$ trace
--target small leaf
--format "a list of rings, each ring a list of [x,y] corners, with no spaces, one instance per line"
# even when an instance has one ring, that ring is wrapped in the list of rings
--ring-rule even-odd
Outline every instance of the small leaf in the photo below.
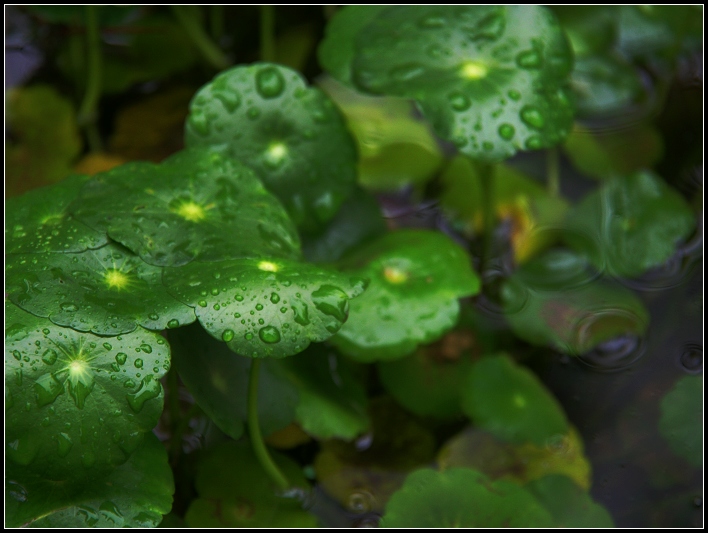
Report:
[[[537,445],[544,446],[568,432],[568,425],[564,412],[558,402],[531,371],[515,363],[507,356],[487,356],[476,362],[470,370],[462,395],[462,409],[471,419],[476,426],[486,430],[504,441],[515,443],[531,442]]]
[[[285,357],[302,351],[312,342],[321,342],[337,332],[347,318],[349,310],[349,300],[362,293],[365,285],[362,280],[311,265],[282,259],[240,259],[209,263],[194,262],[178,268],[166,268],[162,280],[173,295],[186,304],[193,307],[202,326],[215,338],[224,341],[238,354],[250,357]]]
[[[278,496],[276,487],[260,464],[248,442],[226,442],[206,453],[198,464],[195,484],[200,497],[193,500],[185,516],[185,522],[190,527],[244,527],[248,528],[265,527],[273,528],[296,527],[316,527],[317,521],[315,517],[303,509],[302,503],[298,497],[309,488],[299,466],[286,456],[271,452],[274,461],[293,487],[289,494]]]
[[[345,353],[362,362],[399,358],[413,352],[418,344],[434,341],[455,325],[459,314],[458,298],[474,295],[479,291],[480,280],[471,267],[469,258],[462,248],[442,234],[430,231],[400,230],[383,236],[377,240],[356,250],[342,261],[343,267],[356,276],[370,279],[370,284],[364,295],[352,302],[349,320],[331,341]]]
[[[228,258],[268,256],[294,258],[299,256],[299,241],[295,230],[279,202],[266,191],[250,169],[235,161],[215,153],[196,149],[180,152],[158,165],[147,163],[131,163],[99,175],[87,183],[73,209],[74,215],[89,226],[101,231],[139,255],[147,263],[158,266],[174,266],[184,264],[197,258],[203,261],[214,261]]]
[[[279,198],[298,227],[311,232],[332,218],[353,187],[356,179],[356,148],[339,112],[323,92],[316,88],[308,87],[300,74],[285,67],[268,63],[257,63],[250,66],[239,66],[221,73],[195,95],[190,106],[190,114],[186,124],[185,142],[187,146],[206,147],[237,158],[255,170],[269,190]]]
[[[675,385],[662,399],[660,405],[661,414],[659,422],[659,430],[676,454],[685,459],[694,467],[701,467],[703,463],[702,443],[703,423],[703,405],[702,398],[703,380],[702,376],[684,376]]]
[[[647,170],[626,177],[609,180],[598,190],[587,195],[569,214],[566,226],[565,239],[572,247],[587,254],[598,270],[606,270],[612,275],[629,278],[639,276],[651,268],[659,266],[672,256],[678,244],[687,238],[695,227],[694,217],[685,200],[659,177]]]
[[[381,527],[405,528],[496,527],[552,527],[553,523],[551,516],[528,491],[513,483],[502,481],[491,481],[476,470],[456,468],[442,472],[427,469],[419,470],[409,475],[403,487],[392,496],[381,523]]]
[[[171,322],[185,325],[195,321],[194,311],[171,296],[161,282],[162,269],[147,264],[120,245],[108,244],[101,248],[74,254],[21,254],[8,256],[6,265],[7,291],[11,300],[21,308],[38,316],[48,318],[56,324],[101,335],[114,335],[131,332],[139,325],[152,330],[166,329]]]
[[[5,354],[6,388],[12,399],[6,406],[6,454],[9,464],[22,465],[26,470],[56,481],[81,482],[88,472],[100,472],[125,462],[143,440],[143,435],[157,424],[163,405],[163,393],[159,380],[170,367],[170,348],[160,335],[140,329],[117,337],[101,337],[56,326],[47,320],[33,316],[6,302],[7,329]]]
[[[47,478],[45,473],[34,474],[9,462],[6,480],[6,527],[74,528],[88,527],[101,528],[130,527],[144,528],[157,526],[170,510],[174,491],[174,483],[165,448],[155,436],[148,432],[142,444],[125,463],[110,472],[94,475],[79,467],[77,474],[69,483]]]

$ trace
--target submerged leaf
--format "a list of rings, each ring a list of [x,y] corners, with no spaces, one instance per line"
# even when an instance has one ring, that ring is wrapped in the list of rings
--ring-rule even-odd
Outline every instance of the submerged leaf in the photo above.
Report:
[[[703,406],[702,398],[703,380],[702,376],[684,376],[675,385],[672,390],[665,395],[660,404],[661,414],[659,422],[659,429],[662,435],[668,442],[674,452],[685,459],[694,467],[700,467],[703,463],[702,443],[703,423],[702,424]]]

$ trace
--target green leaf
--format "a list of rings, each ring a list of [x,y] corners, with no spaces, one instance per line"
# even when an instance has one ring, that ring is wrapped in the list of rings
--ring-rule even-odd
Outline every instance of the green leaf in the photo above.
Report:
[[[99,335],[114,335],[131,332],[139,325],[147,329],[159,330],[192,323],[196,319],[193,310],[171,296],[161,282],[162,269],[147,264],[121,246],[109,244],[97,249],[74,254],[21,254],[8,256],[6,265],[7,291],[11,300],[21,308],[38,316],[48,318],[57,325],[70,327],[80,331],[90,331]]]
[[[174,482],[164,446],[153,434],[148,433],[140,447],[130,457],[127,462],[108,473],[102,473],[97,476],[89,471],[79,472],[69,483],[48,479],[44,473],[32,473],[9,462],[6,474],[6,527],[78,528],[83,527],[105,528],[114,527],[155,527],[170,510],[174,491]]]
[[[370,284],[364,295],[352,302],[349,320],[331,341],[345,353],[362,362],[399,358],[413,352],[418,344],[434,341],[455,325],[459,314],[459,298],[474,295],[479,291],[480,280],[470,266],[470,260],[465,251],[443,234],[420,230],[401,230],[384,235],[375,241],[356,250],[342,261],[344,269],[359,277],[370,279]]]
[[[573,114],[567,91],[563,86],[572,68],[572,52],[552,12],[541,6],[398,6],[383,11],[357,34],[352,70],[354,82],[368,92],[414,98],[440,136],[455,143],[463,153],[477,159],[496,161],[509,157],[521,149],[538,149],[552,146],[562,140],[569,131]]]
[[[542,446],[568,431],[568,423],[562,408],[558,402],[531,371],[517,364],[507,356],[487,356],[478,361],[472,366],[462,393],[462,409],[471,419],[475,425],[488,431],[502,440],[515,443],[531,442]]]
[[[660,405],[660,411],[659,430],[676,454],[685,459],[694,467],[701,467],[703,463],[702,440],[703,426],[703,403],[702,398],[703,380],[702,376],[683,376],[675,385],[662,399]]]
[[[240,356],[229,349],[227,345],[214,339],[197,324],[191,326],[170,331],[169,337],[173,350],[173,363],[183,381],[199,406],[224,433],[235,439],[242,437],[247,415],[247,395],[251,358]],[[281,375],[273,360],[267,360],[261,365],[258,383],[258,418],[262,433],[266,436],[287,426],[295,419],[295,410],[299,400],[298,389]]]
[[[528,491],[513,483],[502,481],[491,481],[482,474],[474,470],[458,468],[440,472],[429,469],[419,470],[409,475],[403,487],[391,497],[380,527],[409,528],[492,527],[552,527],[553,523],[551,516]]]
[[[36,85],[29,87],[11,90],[7,93],[6,108],[7,127],[10,131],[12,141],[6,143],[6,170],[5,181],[8,194],[17,194],[41,186],[57,182],[72,173],[72,164],[81,152],[82,143],[72,104],[52,87],[47,85]]]
[[[575,355],[584,354],[604,343],[620,336],[642,336],[646,330],[649,322],[649,313],[634,293],[614,282],[596,279],[597,275],[588,269],[587,260],[567,250],[552,250],[526,264],[509,278],[502,287],[503,310],[514,333],[530,343],[541,346],[549,346],[564,353]]]
[[[53,186],[31,191],[19,197],[9,199],[6,204],[5,235],[6,242],[5,249],[6,254],[53,252],[78,252],[100,247],[108,242],[107,236],[88,227],[69,214],[67,208],[76,197],[88,178],[84,176],[74,175]]]
[[[616,37],[617,8],[613,6],[601,5],[573,5],[557,6],[551,7],[558,17],[559,21],[571,44],[576,59],[585,57],[605,52],[612,47]]]
[[[568,477],[561,475],[550,475],[530,482],[525,488],[549,511],[553,518],[555,527],[572,528],[611,528],[615,527],[611,516],[603,506],[596,503],[587,492],[579,487]]]
[[[278,259],[240,259],[208,264],[208,275],[204,263],[194,262],[178,268],[165,268],[162,281],[178,299],[194,308],[199,321],[211,335],[226,342],[232,350],[241,355],[252,357],[285,357],[302,351],[312,342],[321,342],[337,332],[348,316],[349,300],[362,292],[365,285],[362,280],[307,264]]]
[[[143,440],[143,434],[150,431],[157,423],[163,407],[163,394],[159,380],[170,367],[169,346],[159,334],[141,330],[116,337],[101,337],[56,326],[47,320],[33,316],[6,302],[6,332],[5,355],[6,389],[6,456],[10,462],[54,481],[77,481],[95,471],[123,463]]]
[[[88,182],[74,208],[75,216],[88,225],[105,233],[137,254],[147,263],[159,266],[177,266],[193,260],[214,261],[230,258],[261,256],[295,258],[299,256],[297,232],[279,202],[265,190],[252,171],[238,162],[216,153],[196,149],[180,152],[158,165],[147,163],[130,163],[99,175]]]
[[[195,95],[190,106],[190,112],[185,129],[186,146],[204,146],[237,158],[255,170],[269,190],[279,198],[298,227],[311,231],[332,218],[351,191],[356,179],[356,151],[354,143],[339,112],[326,95],[318,89],[308,87],[300,74],[285,67],[268,63],[257,63],[250,66],[239,66],[221,73]]]
[[[296,490],[289,495],[277,495],[277,487],[262,468],[249,444],[243,441],[225,443],[209,451],[199,463],[195,482],[199,497],[192,501],[185,517],[188,527],[244,527],[248,528],[265,527],[275,528],[288,527],[314,527],[318,524],[315,517],[303,509]],[[308,485],[298,465],[286,456],[271,452],[274,461],[295,489],[307,490]]]
[[[685,200],[659,177],[647,170],[626,177],[609,180],[598,190],[587,195],[569,214],[566,226],[565,239],[572,247],[587,254],[598,270],[622,277],[636,277],[650,269],[659,266],[672,256],[678,244],[689,237],[695,226],[694,216]]]

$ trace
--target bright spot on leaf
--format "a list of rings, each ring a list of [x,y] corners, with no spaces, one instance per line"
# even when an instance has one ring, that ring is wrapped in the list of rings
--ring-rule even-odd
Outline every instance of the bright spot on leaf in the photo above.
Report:
[[[63,219],[63,215],[61,213],[57,214],[51,214],[44,217],[39,220],[42,225],[47,224],[55,224],[59,222]]]
[[[198,204],[192,201],[186,201],[178,206],[175,212],[180,216],[187,220],[194,222],[198,222],[202,220],[206,217],[205,209]]]
[[[282,161],[288,154],[288,150],[287,146],[283,143],[279,142],[274,142],[269,145],[266,151],[266,159],[272,163],[278,163]]]
[[[79,359],[74,359],[69,365],[68,369],[72,378],[80,379],[85,376],[89,373],[89,368],[87,362],[83,360]]]
[[[386,280],[390,283],[395,284],[401,284],[407,281],[408,277],[407,272],[396,267],[388,266],[384,268],[384,276]]]
[[[130,281],[127,275],[117,270],[113,269],[108,269],[104,275],[105,282],[109,288],[119,290],[125,289],[129,285]]]
[[[273,272],[277,272],[279,269],[278,265],[272,262],[268,261],[262,261],[258,263],[258,268],[263,271]]]
[[[464,63],[461,68],[461,77],[471,80],[477,80],[485,77],[488,73],[488,67],[483,63],[475,61],[470,61]]]

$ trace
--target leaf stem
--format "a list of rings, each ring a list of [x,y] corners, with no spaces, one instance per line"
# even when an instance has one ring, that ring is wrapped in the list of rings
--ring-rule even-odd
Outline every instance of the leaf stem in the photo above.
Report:
[[[96,126],[98,101],[101,93],[102,67],[100,35],[97,10],[99,6],[91,5],[85,6],[86,24],[87,73],[86,91],[79,110],[78,117],[79,124],[85,129],[87,141],[92,152],[101,151],[101,140]]]
[[[226,56],[216,44],[211,39],[200,24],[198,16],[195,16],[198,6],[172,5],[170,7],[181,25],[194,44],[208,63],[218,70],[224,70],[230,66],[230,62]]]
[[[546,150],[547,162],[547,192],[554,197],[558,197],[560,190],[560,178],[559,163],[560,155],[557,147],[553,147]]]
[[[260,5],[260,39],[261,61],[275,62],[276,57],[275,32],[275,24],[274,7],[271,5]]]
[[[257,357],[252,360],[249,376],[248,393],[248,420],[249,434],[254,451],[261,465],[280,490],[285,490],[289,488],[290,484],[273,460],[269,453],[263,440],[259,424],[257,404],[259,371],[261,362]]]

